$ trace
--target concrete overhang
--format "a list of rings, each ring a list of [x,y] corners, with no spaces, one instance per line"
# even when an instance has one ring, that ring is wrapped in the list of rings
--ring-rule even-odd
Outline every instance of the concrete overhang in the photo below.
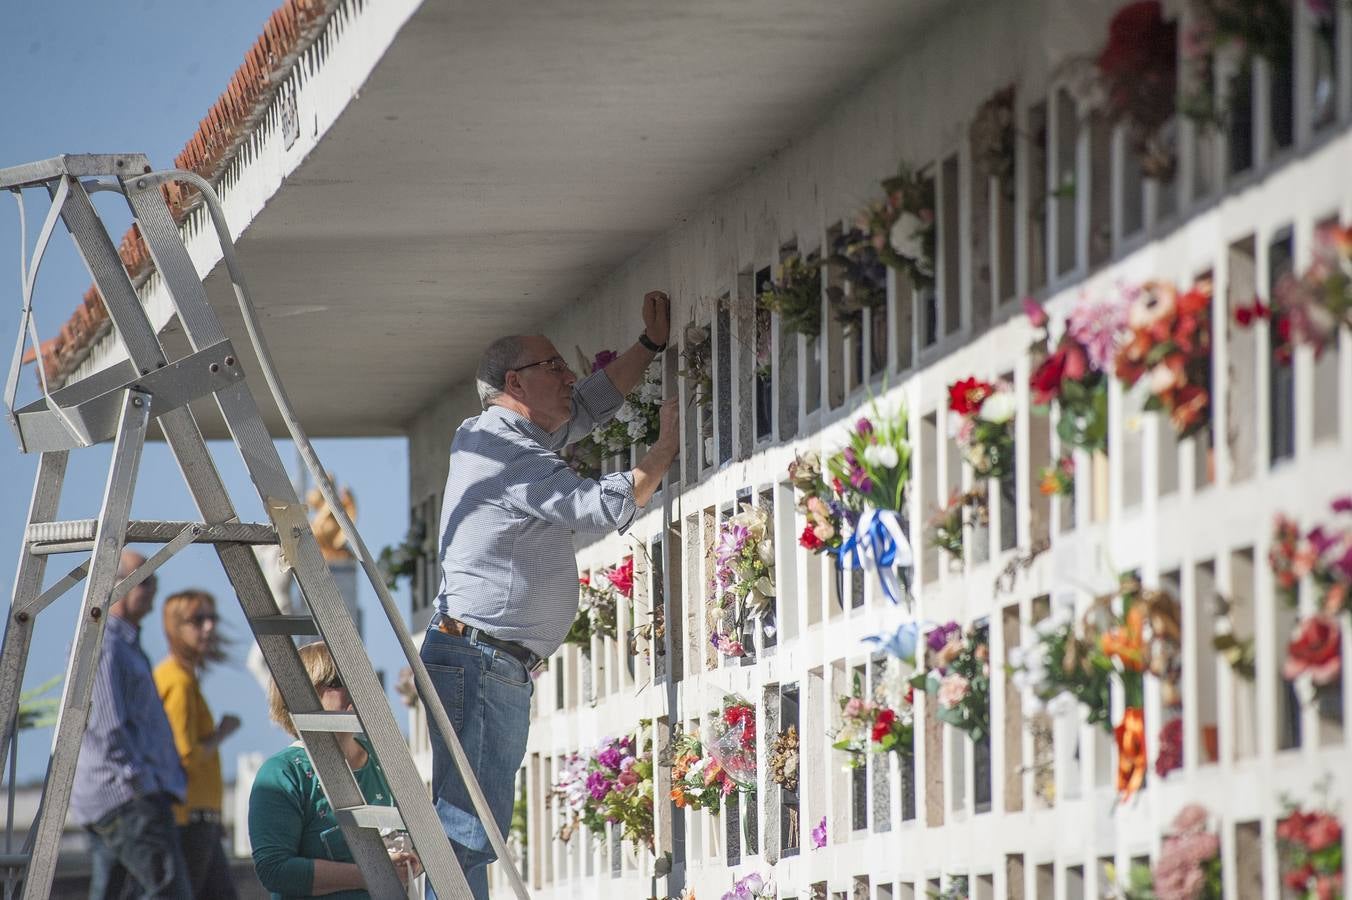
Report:
[[[316,436],[395,434],[448,389],[471,377],[482,345],[500,334],[534,330],[720,189],[736,184],[824,116],[838,98],[891,58],[944,3],[939,0],[712,0],[538,3],[429,1],[409,8],[364,71],[325,132],[315,119],[312,149],[278,176],[275,190],[256,201],[239,242],[240,254],[284,381],[306,428]],[[214,263],[208,291],[237,347],[246,341],[222,265]],[[360,42],[370,37],[351,27],[337,40]],[[323,65],[344,66],[344,55],[331,48]],[[282,433],[270,403],[264,405],[270,425]],[[219,427],[207,417],[203,429],[219,437]],[[264,153],[242,167],[267,164]],[[361,15],[380,15],[373,3]]]

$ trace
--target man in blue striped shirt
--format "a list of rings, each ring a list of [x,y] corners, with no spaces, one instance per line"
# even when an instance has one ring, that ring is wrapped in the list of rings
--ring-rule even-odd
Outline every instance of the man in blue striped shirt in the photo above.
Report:
[[[152,575],[109,607],[86,731],[82,743],[71,794],[70,817],[89,831],[92,861],[90,898],[134,896],[191,900],[191,890],[170,804],[185,799],[186,778],[152,674],[151,663],[139,644],[140,623],[153,607],[157,579]],[[118,570],[119,581],[134,572],[146,559],[129,549],[122,554]]]
[[[678,452],[680,415],[673,398],[662,405],[659,438],[633,471],[609,474],[597,480],[579,477],[558,453],[612,418],[668,340],[670,315],[667,295],[654,290],[643,297],[644,332],[636,343],[604,368],[580,381],[547,338],[538,335],[503,337],[486,349],[476,376],[483,414],[464,421],[453,439],[440,528],[442,581],[433,618],[421,654],[501,831],[507,832],[512,812],[515,775],[526,750],[533,670],[561,644],[577,612],[579,595],[573,538],[576,532],[625,531],[637,510],[649,502]],[[439,734],[434,731],[432,784],[436,807],[477,900],[487,899],[486,865],[496,858],[460,776]]]

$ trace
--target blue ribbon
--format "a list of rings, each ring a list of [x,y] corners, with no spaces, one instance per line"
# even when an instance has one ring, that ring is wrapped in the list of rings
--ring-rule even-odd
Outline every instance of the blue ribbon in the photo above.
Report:
[[[914,564],[913,552],[902,525],[900,516],[896,511],[868,509],[862,514],[854,531],[835,552],[839,569],[876,570],[885,596],[894,606],[902,600],[902,587],[909,593],[908,571]]]

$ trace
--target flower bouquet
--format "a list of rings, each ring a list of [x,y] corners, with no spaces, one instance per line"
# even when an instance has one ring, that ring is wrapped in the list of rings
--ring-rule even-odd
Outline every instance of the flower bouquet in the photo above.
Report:
[[[947,504],[937,509],[926,522],[930,544],[950,555],[950,562],[960,565],[963,561],[964,527],[969,524],[988,524],[988,498],[986,492],[978,489],[973,489],[966,492],[953,491]]]
[[[1002,478],[1014,472],[1014,418],[1017,407],[1017,400],[1010,385],[1003,382],[996,384],[969,377],[949,386],[949,409],[957,417],[950,419],[952,434],[978,478]]]
[[[1173,821],[1171,833],[1163,839],[1158,858],[1152,870],[1153,890],[1158,900],[1219,900],[1222,896],[1222,879],[1219,835],[1207,830],[1207,809],[1195,804],[1190,804],[1182,809]]]
[[[685,327],[683,344],[680,356],[681,367],[677,372],[678,376],[686,379],[692,383],[692,402],[707,404],[713,401],[713,361],[712,328],[708,325],[699,325],[692,322]]]
[[[852,286],[848,296],[841,287],[834,285],[827,288],[827,298],[836,310],[836,319],[844,324],[851,322],[856,314],[865,309],[874,309],[885,305],[887,300],[886,283],[886,267],[877,248],[866,231],[854,228],[837,236],[832,243],[830,255],[824,261]]]
[[[775,900],[776,890],[774,880],[753,872],[734,881],[732,888],[723,894],[720,900]]]
[[[1294,344],[1308,344],[1319,354],[1335,342],[1340,326],[1352,327],[1352,227],[1327,226],[1317,231],[1311,264],[1300,277],[1287,273],[1275,285],[1276,314],[1281,346],[1278,352],[1281,359],[1290,360]]]
[[[626,396],[622,405],[610,421],[595,428],[589,437],[603,458],[626,452],[636,443],[650,444],[657,440],[659,433],[659,417],[662,398],[661,367],[650,365],[639,385]],[[583,367],[594,373],[604,368],[618,356],[614,351],[601,350],[589,364],[583,358]]]
[[[1004,186],[1012,203],[1012,196],[1016,149],[1015,108],[1015,87],[1011,84],[995,93],[980,106],[969,129],[972,146],[972,163],[975,171],[981,178],[997,178]]]
[[[1210,310],[1212,294],[1212,283],[1205,278],[1181,294],[1170,282],[1148,282],[1135,291],[1128,310],[1129,340],[1117,353],[1116,374],[1129,388],[1144,379],[1150,392],[1145,409],[1166,411],[1180,437],[1187,437],[1206,427],[1209,421],[1211,366]]]
[[[711,758],[725,776],[742,792],[755,792],[757,785],[756,741],[757,737],[756,713],[754,706],[737,697],[727,697],[721,713],[712,713],[705,726],[704,745]]]
[[[1173,178],[1176,153],[1163,132],[1176,112],[1178,23],[1164,20],[1161,0],[1139,0],[1121,8],[1110,21],[1108,41],[1097,58],[1097,69],[1105,89],[1109,118],[1127,122],[1129,138],[1145,175],[1167,182]]]
[[[1314,585],[1319,609],[1330,617],[1352,606],[1352,522],[1343,521],[1336,525],[1326,523],[1315,526],[1302,536],[1296,521],[1280,515],[1275,520],[1273,545],[1269,552],[1269,561],[1276,580],[1279,596],[1293,607],[1297,604],[1299,583],[1307,574]],[[1343,515],[1352,514],[1352,494],[1335,499],[1329,507],[1333,513]]]
[[[670,797],[677,806],[694,810],[707,809],[713,812],[718,812],[723,797],[738,789],[738,784],[722,768],[707,751],[697,735],[683,732],[672,740],[672,786]]]
[[[1051,615],[1034,626],[1035,640],[1029,648],[1015,647],[1008,651],[1008,668],[1014,685],[1026,693],[1034,710],[1046,707],[1055,715],[1077,701],[1086,708],[1088,723],[1111,731],[1111,686],[1115,669],[1111,659],[1099,649],[1096,631],[1084,621],[1077,627],[1070,605],[1057,603]]]
[[[721,523],[717,542],[713,549],[714,574],[710,604],[710,642],[726,656],[739,657],[747,654],[741,640],[749,621],[758,620],[771,609],[776,590],[774,582],[774,549],[766,509],[743,503],[743,511]],[[729,618],[731,623],[730,631],[724,631],[723,626]]]
[[[1322,613],[1315,613],[1298,622],[1286,647],[1286,657],[1282,669],[1283,678],[1292,681],[1307,675],[1317,697],[1322,693],[1336,690],[1340,684],[1342,671],[1341,654],[1341,629],[1338,621],[1335,617]]]
[[[861,417],[848,435],[848,445],[828,459],[827,466],[833,486],[854,526],[853,534],[847,534],[836,552],[839,569],[876,570],[885,596],[894,604],[902,599],[905,573],[914,563],[903,517],[905,490],[910,478],[910,450],[906,412],[902,409],[894,414],[884,414],[874,402],[871,417]]]
[[[1305,900],[1340,900],[1343,895],[1343,839],[1341,822],[1336,815],[1325,810],[1307,812],[1297,807],[1288,807],[1288,813],[1276,827],[1284,885]]]
[[[830,553],[839,548],[844,538],[843,532],[846,522],[846,510],[838,492],[827,486],[824,480],[819,455],[813,452],[797,455],[788,468],[789,479],[797,491],[797,509],[805,516],[806,524],[798,542],[800,546],[814,553]]]
[[[861,687],[856,679],[854,695],[840,697],[841,727],[832,735],[834,739],[833,748],[849,754],[849,767],[856,768],[864,767],[868,752],[880,753],[892,751],[905,755],[913,755],[913,688],[909,686],[900,703],[890,706],[880,697],[866,699],[861,696]]]
[[[928,670],[920,670],[912,679],[912,684],[935,696],[937,701],[936,715],[938,719],[965,732],[976,742],[989,736],[990,723],[989,640],[988,627],[982,622],[965,631],[957,622],[949,622],[930,631],[926,636]]]
[[[562,798],[565,808],[575,815],[558,834],[561,839],[568,840],[579,822],[598,836],[604,835],[607,823],[620,823],[625,838],[653,849],[653,765],[650,751],[636,753],[633,737],[605,739],[589,756],[572,755],[566,759],[555,781],[555,795]]]
[[[935,223],[935,193],[933,180],[925,176],[924,169],[916,170],[902,162],[898,174],[883,181],[884,199],[872,203],[856,216],[856,228],[864,234],[881,261],[887,266],[907,274],[916,289],[921,290],[933,287],[937,231]]]
[[[591,656],[591,639],[594,634],[614,639],[616,635],[617,619],[617,604],[615,592],[611,588],[594,584],[591,574],[584,574],[578,578],[580,595],[577,615],[564,639],[564,643],[578,646],[586,656]],[[632,556],[628,564],[632,567]]]
[[[1071,311],[1060,339],[1052,344],[1047,313],[1034,300],[1025,300],[1024,305],[1031,324],[1044,330],[1045,355],[1030,377],[1032,400],[1037,410],[1044,411],[1054,402],[1059,410],[1057,431],[1063,446],[1061,459],[1043,475],[1043,493],[1068,494],[1073,485],[1073,468],[1066,448],[1075,447],[1091,452],[1106,450],[1108,421],[1108,378],[1127,328],[1127,303],[1124,295],[1109,298],[1080,301]]]
[[[780,315],[783,326],[790,331],[803,334],[810,340],[820,335],[822,320],[821,260],[814,254],[806,257],[796,253],[785,256],[779,267],[778,277],[763,289],[758,299],[758,305]]]
[[[1063,453],[1054,463],[1039,470],[1039,492],[1047,496],[1069,496],[1073,494],[1075,481],[1075,466],[1073,456]]]

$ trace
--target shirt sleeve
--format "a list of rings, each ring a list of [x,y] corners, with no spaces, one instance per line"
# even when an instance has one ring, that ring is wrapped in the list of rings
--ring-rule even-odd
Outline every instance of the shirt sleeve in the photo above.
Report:
[[[262,885],[272,893],[287,896],[309,896],[313,884],[314,860],[298,855],[307,812],[305,799],[295,778],[295,770],[275,755],[261,766],[251,790],[248,817],[248,827],[255,870]]]
[[[552,449],[560,449],[583,438],[596,427],[610,421],[623,404],[624,396],[620,393],[604,370],[600,370],[575,383],[573,390],[573,415],[565,430],[561,430],[564,436],[560,439],[556,436],[556,446]]]
[[[136,729],[129,727],[131,720],[128,708],[128,699],[134,686],[127,684],[130,675],[122,661],[121,647],[112,644],[101,653],[95,678],[89,719],[85,730],[104,736],[105,743],[102,749],[106,763],[116,769],[135,794],[144,796],[155,792],[155,780],[146,770],[147,761],[134,742]],[[117,639],[113,636],[105,635],[105,644]]]
[[[632,476],[628,473],[614,473],[595,480],[579,476],[556,453],[540,448],[523,451],[528,455],[521,465],[510,468],[505,493],[507,504],[520,513],[583,532],[626,531],[636,512]]]

